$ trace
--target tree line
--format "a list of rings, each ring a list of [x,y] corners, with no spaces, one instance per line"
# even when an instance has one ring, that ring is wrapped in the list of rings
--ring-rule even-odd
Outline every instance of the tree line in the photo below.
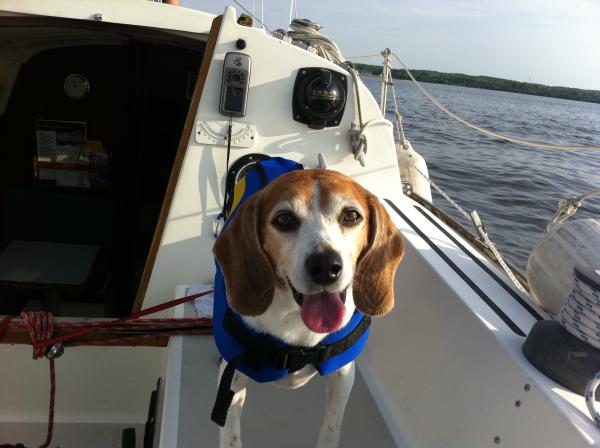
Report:
[[[410,70],[417,81],[439,84],[443,84],[502,91],[581,101],[596,103],[600,103],[600,91],[556,86],[550,86],[534,83],[522,82],[486,76],[474,76],[456,73],[448,73],[426,70]],[[369,75],[380,75],[383,67],[356,63],[355,66],[359,73]],[[397,79],[406,80],[410,79],[404,69],[392,69],[392,78]]]

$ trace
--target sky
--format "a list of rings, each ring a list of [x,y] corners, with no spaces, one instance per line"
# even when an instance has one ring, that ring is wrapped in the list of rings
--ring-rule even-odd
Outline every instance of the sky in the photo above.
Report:
[[[302,0],[296,0],[298,17],[307,18],[322,25],[322,33],[334,39],[346,57],[378,53],[387,46],[395,51],[410,68],[477,75],[484,75],[542,84],[600,90],[600,0]],[[262,0],[264,4],[264,21],[270,29],[287,28],[291,0]],[[231,0],[180,0],[182,6],[220,14],[228,4],[234,6],[239,13],[241,9]],[[260,0],[237,0],[246,7],[260,17]],[[357,62],[380,64],[381,58],[357,60]]]

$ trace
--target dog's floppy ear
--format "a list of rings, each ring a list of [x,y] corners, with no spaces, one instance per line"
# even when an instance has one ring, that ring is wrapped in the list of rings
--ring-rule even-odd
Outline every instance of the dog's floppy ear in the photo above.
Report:
[[[394,305],[394,296],[393,283],[396,270],[404,254],[404,243],[402,235],[393,223],[384,207],[375,196],[368,192],[366,197],[369,211],[368,230],[368,242],[358,261],[353,288],[353,297],[357,308],[365,314],[372,316],[382,315],[388,313]]]
[[[260,191],[246,200],[240,207],[230,223],[217,239],[213,248],[213,252],[222,270],[225,281],[228,302],[231,308],[238,313],[244,315],[255,316],[264,313],[271,303],[273,298],[275,275],[269,259],[261,246],[261,234],[259,226],[259,203]]]

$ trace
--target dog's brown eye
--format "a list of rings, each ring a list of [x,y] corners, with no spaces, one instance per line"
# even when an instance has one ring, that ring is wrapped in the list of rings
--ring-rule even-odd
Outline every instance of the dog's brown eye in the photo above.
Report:
[[[354,209],[344,209],[342,213],[341,222],[346,225],[353,225],[359,223],[362,218],[358,211]]]
[[[299,227],[299,223],[296,217],[292,213],[287,211],[284,211],[279,213],[274,217],[273,221],[273,225],[277,228],[282,231],[291,231],[296,229]]]

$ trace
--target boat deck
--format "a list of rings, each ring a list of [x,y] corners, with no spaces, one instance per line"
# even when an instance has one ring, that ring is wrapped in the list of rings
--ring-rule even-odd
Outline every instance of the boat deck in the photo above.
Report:
[[[267,384],[251,384],[248,390],[242,423],[244,445],[250,447],[293,447],[304,448],[316,445],[317,436],[323,419],[325,400],[325,383],[322,378],[314,378],[308,385],[296,390],[283,389]],[[345,415],[340,442],[340,447],[373,447],[384,448],[396,446],[361,375],[358,373]]]
[[[218,445],[218,428],[209,418],[217,388],[218,354],[211,337],[179,337],[172,341],[169,350],[169,369],[166,380],[160,446],[174,446],[185,447]],[[304,448],[316,445],[319,429],[323,419],[325,403],[325,380],[321,377],[315,377],[307,385],[295,390],[283,389],[270,384],[249,383],[242,419],[242,442],[245,447],[275,447]],[[358,369],[356,379],[345,414],[340,445],[346,448],[371,446],[383,448],[396,446],[388,429]]]

